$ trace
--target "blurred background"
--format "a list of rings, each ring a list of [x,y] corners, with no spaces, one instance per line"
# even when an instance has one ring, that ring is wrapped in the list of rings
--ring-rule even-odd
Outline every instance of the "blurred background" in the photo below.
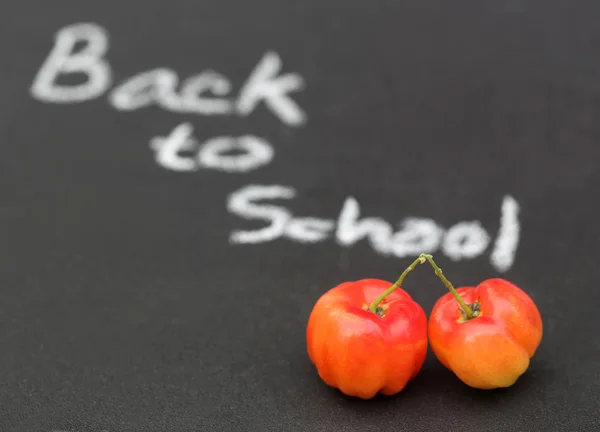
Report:
[[[6,0],[0,5],[0,206],[0,430],[13,432],[254,431],[456,430],[461,431],[598,431],[599,340],[598,335],[598,222],[600,111],[600,5],[590,1],[468,1],[458,4],[439,1],[253,1],[129,0],[101,2]],[[526,373],[513,388],[488,393],[467,388],[429,352],[422,372],[399,396],[364,402],[343,396],[320,380],[306,353],[306,323],[316,299],[338,283],[370,277],[394,281],[419,252],[431,252],[455,286],[472,286],[489,277],[503,277],[522,287],[536,301],[544,320],[544,340]],[[404,287],[428,313],[445,289],[428,269],[417,268]]]

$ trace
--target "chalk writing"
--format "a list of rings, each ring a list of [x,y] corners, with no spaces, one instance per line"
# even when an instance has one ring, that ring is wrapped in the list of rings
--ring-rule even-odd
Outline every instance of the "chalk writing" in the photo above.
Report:
[[[517,247],[519,242],[520,234],[520,226],[518,218],[519,206],[515,199],[511,197],[506,197],[503,202],[499,233],[491,257],[492,265],[499,271],[504,272],[510,269],[514,261]]]
[[[234,96],[232,82],[224,75],[208,67],[182,80],[174,69],[159,67],[138,73],[115,84],[109,58],[109,33],[96,23],[78,23],[62,28],[55,34],[53,46],[33,80],[30,90],[32,97],[44,103],[65,104],[83,103],[107,95],[109,106],[121,112],[129,112],[154,106],[173,113],[209,116],[229,116],[246,117],[252,114],[261,103],[286,126],[301,127],[307,122],[307,115],[290,95],[306,88],[302,75],[294,72],[282,73],[283,63],[277,53],[267,49]],[[245,220],[263,221],[264,227],[252,230],[234,230],[229,238],[231,244],[255,244],[284,239],[305,244],[313,244],[331,239],[340,247],[349,247],[364,240],[377,254],[401,258],[440,251],[454,261],[473,259],[482,255],[491,244],[491,237],[480,221],[461,221],[446,229],[431,218],[405,217],[395,226],[380,217],[362,216],[359,201],[353,196],[346,197],[336,218],[298,217],[284,206],[264,201],[290,200],[296,197],[297,191],[290,186],[250,184],[231,193],[227,199],[227,211]],[[152,137],[148,142],[156,163],[162,168],[183,173],[211,169],[231,174],[243,174],[263,167],[274,161],[275,149],[266,139],[250,134],[235,137],[227,135],[208,138],[201,142],[194,136],[194,126],[185,121],[173,128],[169,133]],[[514,197],[505,196],[501,205],[500,227],[490,257],[491,264],[499,271],[505,272],[512,266],[520,238],[518,215],[519,207]],[[59,84],[59,78],[71,74],[85,75],[85,82],[76,84]]]
[[[421,253],[428,253],[433,254],[440,246],[444,233],[443,228],[437,224],[434,220],[425,218],[406,217],[400,224],[400,229],[391,236],[390,241],[390,249],[393,254],[401,257],[418,255]]]
[[[241,90],[236,106],[237,112],[245,116],[251,113],[258,103],[263,100],[270,109],[279,116],[284,123],[291,125],[302,125],[305,121],[306,117],[293,100],[288,97],[287,93],[304,89],[304,81],[299,74],[289,74],[279,77],[277,75],[282,65],[280,58],[274,52],[267,52],[260,63],[256,67]]]
[[[490,235],[479,221],[459,222],[448,229],[444,228],[431,219],[407,217],[399,225],[399,230],[394,232],[392,224],[379,217],[360,217],[360,203],[352,196],[346,198],[337,219],[324,219],[313,217],[296,218],[291,211],[284,207],[263,202],[270,200],[290,200],[296,196],[296,190],[290,187],[278,185],[262,185],[250,184],[228,195],[227,210],[242,219],[264,221],[266,226],[253,230],[237,230],[232,232],[229,239],[231,244],[252,244],[268,242],[283,238],[303,243],[315,243],[331,238],[340,246],[349,247],[363,240],[367,241],[374,251],[384,256],[392,255],[401,258],[412,256],[422,252],[433,253],[440,250],[451,259],[457,261],[478,257],[486,250],[490,242]],[[492,254],[491,263],[500,271],[506,271],[512,262],[516,248],[516,241],[505,226],[510,223],[510,229],[518,228],[518,220],[511,211],[516,202],[511,196],[505,196],[502,205],[502,217],[505,228],[501,228],[496,247]]]
[[[283,62],[275,52],[267,51],[251,72],[235,100],[225,99],[231,92],[232,86],[228,78],[210,69],[185,79],[178,92],[179,76],[173,69],[162,67],[140,73],[123,81],[111,91],[108,98],[113,107],[120,111],[131,111],[155,105],[171,112],[210,115],[237,114],[242,117],[250,115],[261,101],[285,124],[293,126],[304,125],[307,116],[288,94],[302,90],[305,85],[304,79],[297,73],[280,74]],[[81,23],[65,27],[57,32],[54,46],[37,74],[31,87],[31,94],[40,101],[52,103],[79,103],[98,98],[108,91],[112,84],[112,70],[106,58],[109,45],[109,36],[105,29],[95,23]],[[67,85],[57,83],[58,76],[81,72],[88,78],[84,83]],[[84,48],[79,52],[73,52],[78,43],[84,43]],[[208,97],[205,93],[210,93],[214,97]]]
[[[490,236],[482,226],[479,221],[473,221],[469,222],[461,222],[453,226],[447,231],[442,245],[442,249],[445,255],[456,261],[468,258],[474,258],[480,255],[487,247],[490,240]]]
[[[55,103],[73,103],[87,101],[101,96],[109,87],[112,81],[112,72],[109,65],[103,58],[108,49],[108,34],[104,29],[94,24],[81,23],[69,26],[58,31],[55,37],[55,44],[36,76],[31,88],[31,93],[37,100]],[[60,85],[55,81],[60,74],[69,74],[72,73],[84,73],[87,77],[87,82],[75,85]],[[85,46],[79,53],[72,52],[78,42],[84,42]]]
[[[176,127],[167,137],[159,136],[151,139],[150,146],[155,152],[155,158],[157,163],[164,168],[175,171],[193,171],[203,168],[209,168],[231,173],[244,173],[258,168],[271,162],[274,156],[274,151],[270,144],[263,139],[252,135],[246,135],[239,137],[224,136],[212,138],[201,144],[192,136],[193,126],[187,122]],[[197,157],[185,156],[181,152],[197,151]],[[239,152],[236,154],[226,154],[229,152]]]

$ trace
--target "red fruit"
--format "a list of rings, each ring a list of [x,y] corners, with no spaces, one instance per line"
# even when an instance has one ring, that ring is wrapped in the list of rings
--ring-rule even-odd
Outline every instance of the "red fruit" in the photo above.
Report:
[[[429,318],[428,329],[429,342],[435,355],[444,366],[453,371],[458,378],[469,386],[480,389],[492,389],[512,386],[529,367],[530,361],[541,342],[543,331],[541,315],[534,301],[520,288],[508,281],[498,278],[485,280],[476,287],[465,287],[454,290],[438,268],[440,277],[447,282],[451,290],[437,301]]]
[[[309,318],[306,335],[308,355],[316,367],[319,375],[326,384],[337,388],[346,395],[369,399],[377,394],[394,395],[404,389],[408,382],[416,377],[423,365],[427,350],[427,319],[423,308],[413,300],[409,294],[399,287],[406,274],[425,259],[416,261],[403,274],[396,284],[377,279],[367,279],[343,283],[326,292],[316,303]]]

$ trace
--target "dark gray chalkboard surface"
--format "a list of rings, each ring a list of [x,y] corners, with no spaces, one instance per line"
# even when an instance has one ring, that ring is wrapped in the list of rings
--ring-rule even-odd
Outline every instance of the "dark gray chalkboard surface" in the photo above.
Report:
[[[464,431],[596,431],[600,429],[600,218],[600,3],[593,1],[392,1],[158,0],[84,1],[4,0],[0,7],[0,324],[0,430],[10,432],[119,432]],[[430,251],[455,285],[474,285],[487,278],[503,277],[524,288],[537,303],[544,319],[544,339],[526,374],[512,388],[487,392],[467,388],[429,353],[421,374],[399,395],[363,401],[347,397],[323,384],[307,356],[305,334],[308,315],[319,296],[343,281],[367,278],[394,280],[420,251]],[[404,286],[428,313],[445,289],[428,269],[418,267]]]

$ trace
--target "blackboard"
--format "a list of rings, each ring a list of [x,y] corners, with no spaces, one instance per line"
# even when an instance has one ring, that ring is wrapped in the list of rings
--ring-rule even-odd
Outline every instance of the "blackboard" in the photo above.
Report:
[[[12,432],[355,431],[378,430],[413,431],[596,431],[600,426],[599,260],[600,124],[600,6],[597,2],[412,0],[381,2],[337,1],[107,1],[101,2],[20,0],[0,4],[0,146],[0,430]],[[365,401],[345,396],[321,382],[306,353],[306,322],[318,297],[341,282],[367,278],[393,280],[424,249],[431,252],[455,285],[474,285],[487,278],[502,277],[522,287],[538,305],[544,321],[544,338],[526,373],[511,388],[489,391],[467,388],[429,352],[422,371],[399,395]],[[445,289],[430,270],[418,267],[404,287],[428,314]]]

